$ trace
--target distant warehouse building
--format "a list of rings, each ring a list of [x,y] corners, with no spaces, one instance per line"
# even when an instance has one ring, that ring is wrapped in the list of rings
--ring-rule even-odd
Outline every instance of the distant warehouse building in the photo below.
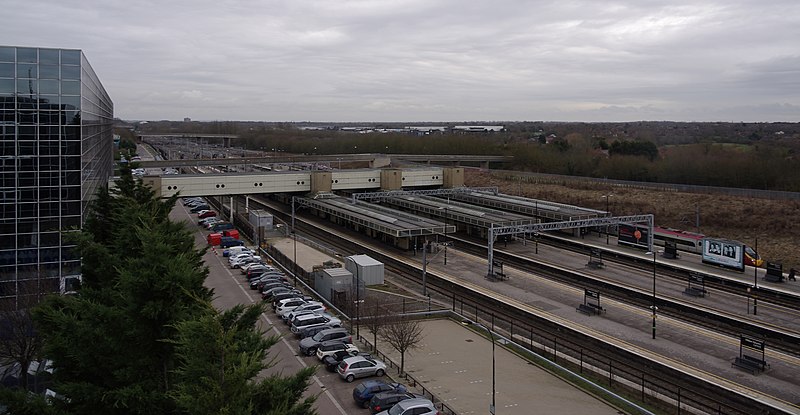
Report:
[[[2,198],[0,202],[0,302],[0,306],[24,307],[38,300],[43,293],[69,289],[80,274],[80,260],[62,238],[61,230],[82,227],[89,204],[100,186],[106,185],[113,172],[113,103],[81,50],[26,47],[0,46],[0,166]]]

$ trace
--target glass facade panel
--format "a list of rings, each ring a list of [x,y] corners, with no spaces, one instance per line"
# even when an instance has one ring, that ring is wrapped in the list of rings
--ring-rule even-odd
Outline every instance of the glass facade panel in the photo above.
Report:
[[[14,47],[0,46],[0,62],[15,62],[16,60],[15,55],[16,55]]]
[[[79,50],[20,48],[0,46],[0,303],[16,303],[19,296],[57,289],[63,276],[80,274],[80,262],[71,245],[63,245],[62,231],[81,228],[86,208],[94,197],[98,187],[106,184],[112,172],[112,142],[113,104],[87,60]]]
[[[15,68],[14,64],[10,63],[0,63],[0,77],[11,78],[15,77]]]

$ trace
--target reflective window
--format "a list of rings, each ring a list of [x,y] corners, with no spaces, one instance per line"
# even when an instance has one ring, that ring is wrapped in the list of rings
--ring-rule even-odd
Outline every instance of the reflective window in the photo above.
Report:
[[[80,80],[80,76],[81,72],[80,66],[67,66],[61,65],[61,79],[75,79]]]
[[[80,54],[82,53],[78,50],[61,50],[61,63],[69,65],[80,65],[81,61]]]
[[[14,62],[15,60],[15,48],[11,47],[4,47],[0,46],[0,62]]]
[[[9,63],[0,63],[0,77],[2,77],[13,78],[15,74],[14,65],[15,64]]]
[[[60,86],[59,81],[55,79],[48,79],[44,80],[39,80],[39,90],[41,94],[51,94],[58,95],[60,92],[59,88]]]
[[[39,62],[45,64],[59,64],[59,49],[39,49]]]
[[[38,78],[38,65],[34,64],[26,63],[17,63],[17,78]]]
[[[79,81],[62,81],[61,88],[61,93],[68,95],[80,95],[81,91],[81,86]]]
[[[21,95],[28,95],[29,99],[33,99],[33,96],[38,94],[38,79],[17,79],[17,93]]]
[[[0,94],[13,94],[15,91],[15,83],[14,79],[0,79]]]
[[[59,79],[60,70],[59,72],[60,67],[55,65],[39,65],[39,75],[41,79]]]
[[[37,49],[33,48],[17,48],[17,62],[37,63]]]

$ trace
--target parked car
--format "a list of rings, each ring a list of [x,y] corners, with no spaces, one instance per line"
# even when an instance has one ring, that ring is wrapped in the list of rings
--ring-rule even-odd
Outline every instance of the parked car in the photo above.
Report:
[[[239,247],[232,247],[223,251],[223,256],[226,257],[230,257],[230,256],[242,253],[247,253],[254,254],[254,252],[248,248],[241,246]]]
[[[344,350],[349,352],[355,355],[358,355],[359,351],[358,347],[350,343],[346,343],[341,339],[337,339],[333,340],[329,340],[321,343],[317,349],[316,356],[321,362],[324,358],[324,357],[337,351]]]
[[[190,210],[191,213],[197,213],[201,211],[202,210],[210,210],[210,206],[207,204],[197,204],[199,205],[194,205],[194,207],[191,207]]]
[[[336,372],[339,364],[343,360],[347,358],[355,356],[357,354],[353,354],[345,350],[342,350],[328,355],[323,358],[322,362],[326,368],[330,372]],[[357,355],[365,356],[369,357],[371,355],[365,354],[359,354]]]
[[[304,295],[301,291],[296,289],[293,289],[288,292],[283,292],[273,295],[269,301],[271,301],[274,309],[275,307],[275,302],[281,300],[288,298],[294,297],[301,298],[305,300],[310,300],[311,297]]]
[[[396,403],[409,399],[413,399],[426,398],[422,395],[407,392],[380,392],[373,396],[369,403],[369,409],[373,415],[382,411],[389,411]]]
[[[323,342],[337,340],[347,343],[352,343],[352,337],[348,331],[344,328],[333,328],[329,329],[324,329],[309,337],[300,340],[299,349],[301,354],[310,356],[315,354],[317,349]]]
[[[203,218],[216,217],[218,213],[212,210],[206,210],[198,212],[198,218]]]
[[[432,401],[424,398],[414,398],[412,399],[407,399],[397,403],[389,410],[379,412],[380,415],[440,415],[440,412],[437,410]]]
[[[362,356],[356,356],[343,360],[337,368],[340,377],[348,382],[352,382],[355,378],[373,376],[381,377],[385,374],[386,366],[383,362],[373,358],[366,358]]]
[[[276,314],[280,314],[283,311],[287,311],[292,310],[297,307],[306,303],[307,301],[302,298],[297,297],[293,298],[282,299],[276,303],[275,310]]]
[[[239,268],[243,265],[254,262],[258,262],[262,259],[258,256],[251,256],[247,257],[244,257],[232,263],[232,268],[235,268],[233,269]]]
[[[274,271],[279,272],[274,268],[261,262],[256,263],[252,263],[242,267],[240,271],[244,275],[248,276],[256,273],[260,274],[269,271]]]
[[[193,203],[202,202],[203,200],[202,198],[198,197],[186,197],[182,198],[182,205],[187,206]]]
[[[278,311],[276,310],[277,313],[284,321],[289,318],[289,315],[294,312],[307,311],[320,313],[326,310],[325,306],[321,302],[309,300],[305,303],[295,308],[290,310]]]
[[[297,317],[304,315],[317,314],[321,314],[321,313],[313,311],[308,310],[304,310],[302,311],[296,311],[298,312],[293,311],[286,316],[286,318],[281,317],[285,324],[290,325],[293,320]]]
[[[211,217],[207,218],[199,219],[198,224],[200,226],[207,227],[214,223],[222,221],[222,220],[217,217]]]
[[[229,265],[231,265],[232,266],[234,262],[240,259],[247,257],[254,257],[255,255],[251,252],[242,252],[240,253],[234,254],[228,257]]]
[[[353,391],[353,398],[356,404],[361,407],[366,408],[368,407],[370,401],[375,394],[383,392],[399,392],[403,393],[408,392],[406,387],[404,385],[397,383],[389,383],[379,380],[367,380],[356,386]],[[348,360],[359,361],[364,358],[360,356],[354,357],[345,359],[339,366],[340,369]]]
[[[228,222],[218,222],[211,226],[210,230],[214,232],[220,232],[226,230],[230,230],[235,228],[234,225]]]
[[[228,248],[234,246],[244,246],[244,242],[238,239],[231,237],[226,236],[222,236],[220,242],[220,247],[223,248]]]
[[[333,316],[321,314],[311,314],[309,315],[302,315],[294,319],[290,327],[291,332],[298,336],[300,330],[305,327],[310,327],[320,325],[326,325],[341,326],[341,320]]]
[[[299,330],[298,336],[301,340],[312,336],[321,331],[333,328],[341,328],[339,327],[334,327],[330,325],[325,324],[325,325],[306,327]]]
[[[259,273],[254,273],[246,276],[247,279],[250,280],[257,278],[261,278],[265,277],[273,279],[277,281],[288,283],[288,279],[285,274],[279,271],[275,270],[271,270]]]

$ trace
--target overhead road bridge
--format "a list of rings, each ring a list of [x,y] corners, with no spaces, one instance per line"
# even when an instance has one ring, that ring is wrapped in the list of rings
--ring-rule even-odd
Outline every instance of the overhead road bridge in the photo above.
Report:
[[[368,163],[370,167],[376,168],[390,165],[392,159],[430,164],[458,165],[463,164],[477,164],[484,168],[488,168],[489,163],[498,163],[509,162],[514,158],[510,156],[474,155],[421,155],[373,154],[360,154],[305,155],[283,155],[271,157],[264,156],[254,157],[186,159],[143,161],[138,164],[144,168],[190,167],[213,166],[252,165],[263,164],[328,163],[332,166],[337,164],[357,162]]]

